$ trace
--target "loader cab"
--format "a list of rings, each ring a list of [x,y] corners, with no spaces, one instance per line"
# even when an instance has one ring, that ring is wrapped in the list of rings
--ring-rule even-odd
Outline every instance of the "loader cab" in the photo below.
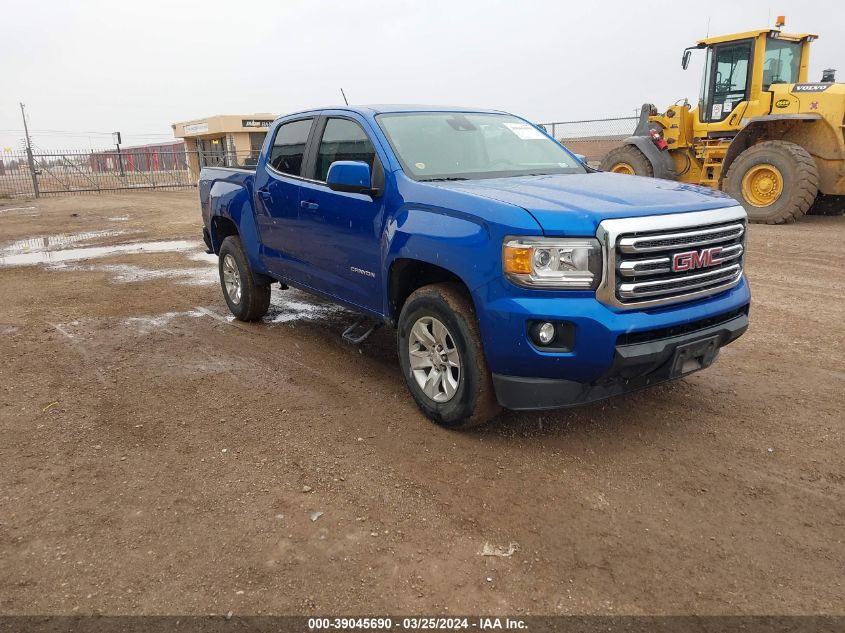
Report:
[[[771,86],[778,84],[792,84],[806,81],[809,56],[809,44],[816,36],[809,34],[788,35],[775,28],[709,38],[698,42],[696,46],[685,50],[681,64],[686,69],[692,49],[706,49],[706,54],[697,117],[708,133],[728,132],[738,129],[743,118],[768,114],[771,109]]]
[[[751,71],[754,46],[754,39],[746,39],[737,41],[721,43],[708,48],[702,82],[701,95],[699,105],[699,118],[702,123],[714,123],[726,119],[736,106],[749,99],[752,75]]]

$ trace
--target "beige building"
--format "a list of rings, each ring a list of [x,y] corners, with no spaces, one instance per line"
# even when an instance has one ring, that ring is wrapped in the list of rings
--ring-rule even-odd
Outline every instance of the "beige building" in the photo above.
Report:
[[[189,167],[197,172],[203,166],[250,166],[256,163],[265,135],[276,115],[268,113],[244,115],[222,115],[171,124],[175,138],[184,138]]]

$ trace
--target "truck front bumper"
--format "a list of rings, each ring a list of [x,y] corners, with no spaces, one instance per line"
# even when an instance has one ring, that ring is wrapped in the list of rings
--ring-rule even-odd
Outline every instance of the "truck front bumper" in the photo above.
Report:
[[[587,384],[565,379],[514,376],[493,373],[493,383],[498,401],[505,408],[516,410],[534,410],[576,406],[651,386],[689,374],[709,366],[715,359],[720,349],[742,335],[748,327],[747,308],[739,310],[726,321],[688,333],[644,342],[616,344],[612,365],[603,375]]]

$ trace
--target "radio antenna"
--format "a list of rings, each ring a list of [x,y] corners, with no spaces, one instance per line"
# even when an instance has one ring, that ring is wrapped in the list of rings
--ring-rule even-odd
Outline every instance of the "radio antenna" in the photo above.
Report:
[[[344,100],[345,104],[348,106],[349,104],[342,87],[341,86],[340,90]]]

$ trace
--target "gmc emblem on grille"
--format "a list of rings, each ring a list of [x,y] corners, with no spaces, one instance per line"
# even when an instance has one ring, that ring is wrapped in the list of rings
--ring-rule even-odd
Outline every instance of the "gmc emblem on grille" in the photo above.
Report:
[[[719,264],[718,254],[723,250],[723,247],[713,247],[696,251],[691,251],[678,253],[674,254],[672,261],[672,270],[675,272],[682,272],[709,267]]]

